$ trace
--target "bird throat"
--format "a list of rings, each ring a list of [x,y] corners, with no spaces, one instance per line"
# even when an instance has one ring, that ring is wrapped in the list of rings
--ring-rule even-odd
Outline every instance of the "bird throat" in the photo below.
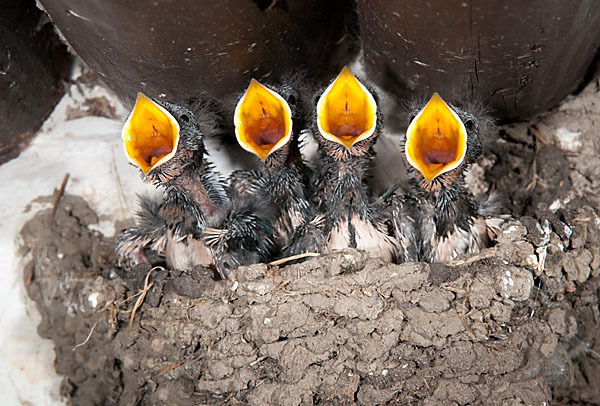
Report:
[[[152,149],[148,158],[145,159],[147,163],[153,166],[164,156],[168,154],[172,151],[172,147],[167,145],[163,145]]]
[[[433,165],[431,164],[440,165],[445,165],[451,162],[455,159],[455,152],[447,149],[430,149],[422,156],[423,162],[427,165]]]
[[[446,190],[450,189],[457,179],[461,172],[461,168],[460,167],[445,173],[437,177],[430,182],[426,180],[424,176],[419,172],[417,176],[418,183],[425,191],[430,192],[437,192],[442,190],[442,189]]]
[[[285,129],[280,126],[279,124],[275,123],[270,119],[265,119],[261,128],[256,134],[253,138],[257,146],[265,150],[271,149],[273,145],[277,143],[285,134]]]
[[[348,124],[343,124],[339,126],[332,133],[337,137],[344,140],[350,140],[359,136],[363,131],[359,128],[355,127],[354,125]]]
[[[202,178],[197,172],[189,170],[184,170],[181,175],[175,178],[172,182],[175,183],[178,190],[186,195],[188,200],[201,208],[201,213],[207,216],[212,216],[216,214],[218,207],[216,203],[211,199],[205,186],[203,183]]]
[[[431,146],[423,151],[421,158],[426,165],[446,165],[456,159],[456,147],[449,138],[444,136],[444,135],[439,127],[439,120],[436,132],[433,135],[426,138],[430,138],[424,143],[431,145]]]

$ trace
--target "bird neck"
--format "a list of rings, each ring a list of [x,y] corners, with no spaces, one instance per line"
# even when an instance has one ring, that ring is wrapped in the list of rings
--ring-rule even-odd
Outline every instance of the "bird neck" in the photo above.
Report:
[[[295,209],[305,213],[309,209],[310,203],[305,193],[307,181],[304,176],[304,171],[298,166],[291,166],[276,169],[267,173],[267,193],[276,204],[280,208],[284,210]]]
[[[371,155],[352,156],[348,155],[344,158],[339,160],[339,156],[327,156],[325,160],[323,183],[320,189],[321,202],[320,206],[324,206],[328,212],[339,218],[344,217],[350,217],[354,214],[358,213],[362,215],[368,210],[369,200],[369,189],[365,181],[365,176],[368,169],[371,156]]]
[[[180,174],[169,181],[166,185],[166,201],[174,201],[203,219],[221,215],[227,200],[225,190],[213,169],[212,164],[202,159],[199,164],[192,164],[185,167]]]
[[[305,167],[299,147],[294,138],[284,146],[270,155],[263,163],[263,171],[264,175],[267,180],[267,188],[266,193],[276,202],[279,207],[299,205],[305,207],[308,201],[305,195],[305,187],[308,182],[305,178]]]
[[[469,227],[477,215],[477,207],[472,197],[466,189],[461,185],[454,184],[449,187],[443,187],[435,191],[425,191],[423,197],[434,207],[434,219],[437,235],[444,236],[454,232],[455,228],[460,228],[464,230],[469,230]]]
[[[289,142],[267,157],[263,163],[264,168],[269,172],[273,172],[283,168],[289,168],[294,167],[301,170],[303,165],[302,156],[298,145],[294,138],[289,141]]]

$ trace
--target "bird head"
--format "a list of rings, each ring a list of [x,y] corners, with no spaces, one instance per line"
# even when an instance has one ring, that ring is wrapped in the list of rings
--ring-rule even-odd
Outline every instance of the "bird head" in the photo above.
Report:
[[[316,107],[316,121],[318,133],[318,139],[321,144],[325,140],[343,147],[348,153],[357,147],[355,145],[365,140],[374,140],[377,135],[376,130],[378,123],[377,103],[373,95],[352,73],[348,67],[344,67],[341,72],[324,91],[318,100]]]
[[[264,162],[267,158],[290,142],[292,135],[292,110],[289,104],[295,104],[297,97],[293,91],[285,87],[282,94],[252,79],[246,91],[237,104],[234,115],[234,121],[236,137],[241,147],[257,156]]]
[[[408,163],[420,173],[424,179],[426,185],[441,183],[453,182],[458,172],[477,158],[481,151],[479,139],[479,128],[477,120],[469,113],[447,103],[435,92],[426,105],[415,113],[406,132],[405,155]]]
[[[122,131],[122,135],[125,152],[129,161],[140,169],[146,180],[162,183],[177,175],[186,167],[194,163],[197,157],[202,157],[205,151],[200,129],[191,111],[186,108],[173,103],[156,101],[149,98],[142,93],[138,93],[135,105],[124,125]]]

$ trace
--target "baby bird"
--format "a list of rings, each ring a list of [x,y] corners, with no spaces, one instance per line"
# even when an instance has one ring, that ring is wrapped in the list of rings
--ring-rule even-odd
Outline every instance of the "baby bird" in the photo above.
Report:
[[[232,203],[227,193],[225,185],[208,161],[203,139],[205,133],[216,128],[216,120],[209,106],[197,106],[202,118],[201,125],[189,109],[172,103],[153,100],[139,93],[135,106],[123,128],[122,134],[126,154],[130,162],[140,168],[143,180],[164,188],[164,201],[157,202],[143,197],[137,226],[123,231],[118,238],[117,250],[118,264],[127,269],[141,263],[150,263],[147,254],[151,252],[166,261],[167,266],[177,269],[191,269],[194,265],[213,266],[222,278],[226,278],[229,270],[238,266],[258,262],[267,257],[272,245],[272,227],[269,222],[257,217],[252,207]]]
[[[320,251],[324,244],[324,238],[319,228],[321,217],[315,217],[314,205],[307,196],[308,181],[298,142],[299,133],[304,127],[305,120],[297,93],[290,85],[266,86],[252,79],[248,88],[237,104],[234,115],[234,121],[236,137],[240,146],[260,159],[262,168],[258,171],[238,171],[233,174],[230,180],[231,185],[238,195],[261,201],[265,204],[270,201],[275,217],[274,225],[277,245],[284,255],[293,255],[305,252]]]
[[[322,173],[317,189],[320,211],[326,215],[326,238],[328,250],[340,249],[350,247],[366,251],[373,257],[379,257],[389,262],[400,262],[405,260],[406,251],[395,234],[395,228],[386,213],[390,208],[390,204],[382,199],[374,199],[365,181],[366,172],[370,169],[370,162],[374,155],[373,147],[381,131],[382,119],[374,96],[352,73],[348,67],[344,67],[340,74],[319,96],[314,117],[313,130],[318,143],[322,162]],[[401,210],[398,204],[396,210]]]
[[[122,130],[125,153],[131,163],[139,168],[144,181],[164,188],[164,201],[160,202],[147,198],[141,198],[137,226],[123,231],[118,238],[117,251],[118,265],[127,269],[141,263],[151,263],[145,254],[149,251],[166,260],[167,266],[178,269],[190,269],[195,265],[214,265],[213,253],[202,241],[202,232],[207,225],[219,224],[230,209],[223,182],[219,180],[211,164],[207,162],[202,130],[191,111],[184,107],[168,102],[153,100],[138,92],[136,103]],[[206,110],[205,127],[212,127],[211,114]]]
[[[485,123],[478,119],[471,113],[458,107],[448,104],[435,92],[428,103],[416,112],[406,132],[404,148],[406,159],[415,172],[414,182],[420,215],[419,231],[421,243],[420,257],[425,262],[449,262],[462,253],[476,253],[488,246],[496,234],[503,220],[495,215],[499,200],[498,196],[493,192],[485,202],[479,204],[467,190],[464,183],[464,170],[482,154],[480,132],[484,131]]]

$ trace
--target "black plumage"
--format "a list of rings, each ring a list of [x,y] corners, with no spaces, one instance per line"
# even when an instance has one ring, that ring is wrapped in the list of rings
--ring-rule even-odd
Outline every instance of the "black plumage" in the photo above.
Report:
[[[350,247],[367,251],[371,256],[380,257],[388,261],[402,261],[415,259],[411,255],[414,238],[409,222],[395,221],[391,214],[395,212],[401,216],[405,209],[405,203],[391,192],[380,198],[374,198],[366,183],[366,177],[375,154],[372,148],[381,132],[382,116],[377,110],[376,99],[352,74],[346,67],[329,87],[316,95],[317,106],[313,120],[313,131],[319,146],[322,167],[320,179],[317,186],[318,209],[325,217],[325,227],[328,250]],[[402,231],[405,235],[397,235]]]
[[[409,192],[402,188],[397,184],[392,187],[379,198],[376,204],[380,211],[380,215],[385,221],[389,234],[393,236],[399,246],[397,253],[396,262],[400,263],[407,262],[415,262],[419,260],[420,256],[420,250],[418,238],[418,219],[420,215],[418,205],[418,200]]]
[[[218,269],[227,277],[228,270],[235,269],[239,266],[271,261],[276,253],[272,212],[263,204],[255,200],[233,198],[231,209],[217,228],[209,227],[204,230],[204,240],[213,251],[217,260]]]
[[[126,152],[130,160],[141,169],[143,180],[163,189],[164,197],[161,202],[144,196],[140,198],[140,209],[137,214],[137,226],[123,231],[118,238],[117,251],[118,265],[129,268],[140,263],[149,263],[146,254],[148,250],[164,260],[170,268],[185,269],[198,265],[214,265],[213,253],[202,241],[202,232],[207,225],[220,223],[229,209],[224,184],[214,171],[212,164],[207,161],[202,129],[192,113],[184,107],[164,101],[153,101],[140,94],[134,108],[124,128],[124,139]],[[212,116],[208,108],[204,115],[204,127],[208,129],[213,126]],[[175,127],[174,119],[180,130],[173,129],[170,135],[169,125]]]
[[[230,178],[230,186],[239,200],[259,201],[263,205],[269,204],[274,215],[275,239],[280,255],[287,256],[306,252],[321,251],[323,247],[323,237],[320,229],[321,223],[316,216],[313,203],[309,198],[310,183],[300,150],[299,139],[300,133],[305,126],[305,114],[294,85],[298,86],[300,77],[290,78],[292,84],[278,85],[262,85],[253,80],[238,104],[234,118],[237,139],[242,147],[258,156],[261,162],[260,169],[256,171],[235,171]]]
[[[422,105],[413,111],[411,125],[407,131],[407,139],[413,138],[411,142],[420,144],[418,146],[405,148],[406,157],[412,167],[413,178],[412,185],[418,208],[418,229],[420,246],[419,255],[421,260],[429,262],[449,262],[462,253],[476,253],[490,244],[502,222],[500,197],[495,192],[479,203],[467,189],[463,172],[483,153],[480,135],[490,130],[491,122],[479,108],[464,109],[444,102],[436,93],[426,107]],[[428,180],[430,167],[443,171]],[[425,133],[436,133],[436,138],[427,140]],[[458,132],[464,132],[464,141],[452,126],[456,126]],[[466,149],[462,157],[460,153],[463,142]],[[419,131],[414,130],[414,123],[419,126]],[[452,124],[446,125],[444,120],[449,120]],[[423,113],[427,106],[431,106],[427,112]],[[451,157],[444,160],[445,155]]]
[[[227,192],[225,184],[208,160],[203,140],[204,134],[216,127],[216,118],[210,105],[195,106],[201,113],[201,120],[197,120],[189,109],[175,104],[161,101],[152,101],[141,94],[124,128],[124,138],[127,155],[131,161],[141,169],[143,180],[163,189],[165,195],[161,203],[145,198],[141,198],[141,209],[137,217],[137,226],[123,231],[118,238],[117,253],[118,265],[128,268],[140,263],[149,262],[145,253],[149,251],[165,259],[167,266],[178,269],[189,269],[196,265],[214,266],[223,278],[227,273],[227,264],[248,264],[246,246],[238,245],[239,229],[244,230],[256,218],[256,214],[249,215],[247,209],[233,205]],[[206,238],[208,230],[236,230],[236,232],[221,232],[221,244],[213,245],[214,240]],[[172,140],[165,133],[169,133],[169,125],[176,126],[175,121],[179,127]],[[252,247],[260,258],[262,243]],[[137,110],[138,103],[143,107]]]

